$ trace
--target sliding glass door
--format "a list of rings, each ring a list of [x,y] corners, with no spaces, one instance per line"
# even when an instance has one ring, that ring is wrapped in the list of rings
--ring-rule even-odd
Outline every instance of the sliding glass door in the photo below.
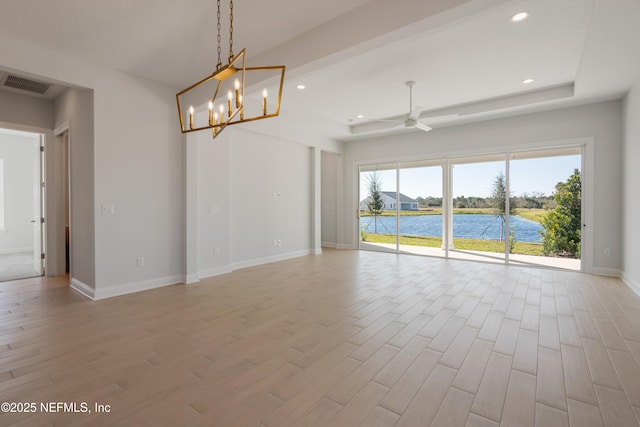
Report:
[[[397,182],[397,163],[388,163],[360,167],[359,176],[359,247],[363,249],[390,252],[397,252],[398,239],[397,234],[398,226],[397,207],[398,203]]]
[[[516,210],[511,218],[512,236],[510,262],[514,264],[545,266],[576,270],[581,268],[581,255],[582,193],[581,189],[582,175],[582,162],[581,147],[565,148],[510,153],[510,187],[516,201]]]
[[[451,202],[452,209],[451,218],[453,242],[449,247],[450,258],[504,263],[509,230],[509,209],[507,197],[508,192],[506,170],[506,158],[505,154],[450,159],[452,177]]]
[[[441,159],[436,161],[422,161],[399,163],[399,180],[399,252],[406,253],[433,256],[445,256],[443,244],[443,217],[442,213],[443,187],[443,171],[444,163]]]
[[[360,166],[359,217],[359,247],[364,249],[498,263],[544,266],[575,270],[581,270],[582,234],[582,146],[501,153],[442,159]]]

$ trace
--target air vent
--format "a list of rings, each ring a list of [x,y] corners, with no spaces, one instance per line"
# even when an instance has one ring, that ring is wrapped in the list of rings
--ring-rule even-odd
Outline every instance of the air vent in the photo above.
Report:
[[[9,74],[4,82],[4,86],[12,88],[26,91],[38,94],[43,94],[47,92],[52,85],[50,84],[40,82]]]

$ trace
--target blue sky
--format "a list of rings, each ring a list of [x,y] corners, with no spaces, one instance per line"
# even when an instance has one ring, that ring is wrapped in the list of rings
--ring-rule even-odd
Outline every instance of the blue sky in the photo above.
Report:
[[[581,169],[581,155],[551,157],[511,161],[511,193],[517,197],[524,193],[541,192],[547,195],[551,195],[557,182],[566,181],[575,168]],[[454,166],[454,180],[453,197],[463,196],[489,197],[493,181],[498,174],[505,171],[505,162],[487,162],[483,163],[459,164]],[[412,198],[429,196],[442,197],[441,166],[430,167],[404,169],[400,170],[401,192]],[[394,191],[396,186],[396,174],[395,170],[379,171],[382,182],[382,191]],[[361,178],[360,188],[361,196],[368,194],[366,179]],[[363,177],[370,173],[363,173]]]

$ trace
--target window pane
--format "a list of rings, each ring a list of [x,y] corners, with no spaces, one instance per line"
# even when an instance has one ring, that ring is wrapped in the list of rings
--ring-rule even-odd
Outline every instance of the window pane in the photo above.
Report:
[[[396,208],[397,204],[397,174],[396,163],[390,164],[369,165],[360,167],[359,224],[359,245],[361,249],[396,252],[397,248],[397,240],[396,236],[397,224]]]

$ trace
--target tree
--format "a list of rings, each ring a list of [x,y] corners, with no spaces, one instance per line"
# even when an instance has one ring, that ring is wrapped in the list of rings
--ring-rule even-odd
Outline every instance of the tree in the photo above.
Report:
[[[506,180],[504,175],[501,171],[498,176],[495,177],[490,199],[490,204],[495,216],[500,219],[501,230],[500,235],[500,241],[504,241],[506,237],[506,199],[507,197]],[[509,214],[512,215],[515,211],[515,201],[510,198]]]
[[[545,193],[535,191],[530,194],[528,193],[523,193],[521,197],[524,201],[524,206],[528,209],[539,209],[543,207],[543,200],[545,197]]]
[[[541,223],[544,229],[541,233],[543,242],[543,253],[546,255],[554,254],[562,256],[568,256],[580,258],[581,224],[581,177],[579,169],[575,169],[573,173],[566,182],[561,182],[556,185],[556,190],[553,195],[554,200],[556,204],[555,208],[548,213]]]
[[[377,233],[377,216],[381,215],[383,208],[384,204],[381,193],[382,182],[381,178],[375,170],[373,173],[367,177],[367,183],[368,187],[369,195],[367,202],[367,208],[369,213],[374,216],[374,233],[378,234]]]

